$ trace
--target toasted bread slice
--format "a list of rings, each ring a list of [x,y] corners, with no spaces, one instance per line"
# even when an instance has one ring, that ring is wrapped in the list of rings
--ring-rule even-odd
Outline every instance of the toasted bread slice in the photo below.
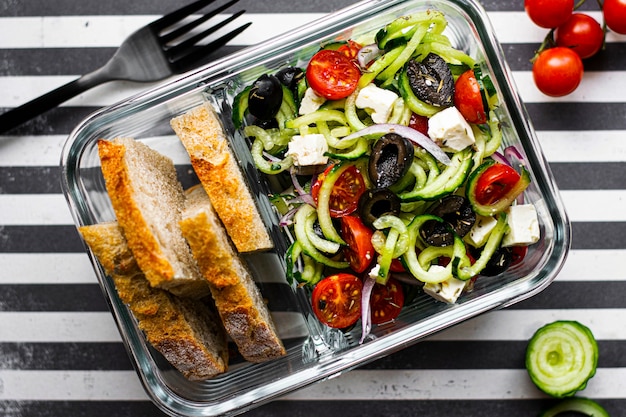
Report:
[[[171,125],[189,154],[193,168],[210,198],[214,208],[229,234],[238,251],[242,253],[267,250],[273,247],[273,243],[239,165],[226,137],[220,121],[209,103],[205,103],[171,120]]]
[[[119,224],[135,259],[151,285],[155,287],[166,289],[179,296],[201,298],[209,294],[208,287],[180,230],[179,223],[184,205],[184,193],[171,160],[146,145],[131,138],[117,138],[111,141],[100,139],[98,143],[99,155],[108,193]]]
[[[181,228],[204,275],[209,282],[213,298],[226,330],[237,346],[240,353],[247,360],[253,362],[262,362],[280,357],[287,353],[278,335],[268,308],[244,261],[235,250],[204,189],[199,185],[188,190],[186,205],[181,223]]]
[[[129,306],[148,342],[189,380],[205,380],[226,371],[228,362],[227,336],[211,300],[201,300],[180,298],[164,290],[151,287],[138,266],[128,246],[120,228],[116,222],[108,222],[79,228],[80,233],[106,272],[113,280],[120,299]]]

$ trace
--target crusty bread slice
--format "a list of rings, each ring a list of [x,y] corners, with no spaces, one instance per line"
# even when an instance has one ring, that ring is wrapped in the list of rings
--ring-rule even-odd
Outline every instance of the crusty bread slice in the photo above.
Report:
[[[173,162],[168,158],[144,144],[131,138],[116,138],[111,141],[100,139],[98,143],[99,155],[108,193],[119,224],[131,250],[139,266],[152,286],[166,289],[179,296],[200,298],[208,295],[209,289],[180,230],[179,223],[184,205],[184,192],[177,176]]]
[[[273,247],[273,243],[261,217],[257,206],[239,165],[226,137],[222,126],[215,112],[208,102],[171,120],[171,125],[189,154],[193,168],[209,196],[214,207],[238,251],[242,253],[266,250]]]
[[[135,261],[120,228],[116,222],[108,222],[79,228],[80,233],[106,272],[113,280],[120,299],[129,306],[148,342],[189,380],[205,380],[226,371],[228,362],[227,336],[215,309],[210,299],[198,300],[178,297],[164,290],[151,287]]]
[[[278,335],[268,308],[244,261],[235,250],[204,189],[200,185],[187,190],[186,206],[181,223],[181,228],[204,275],[209,282],[213,298],[226,330],[237,346],[240,353],[247,360],[253,362],[262,362],[280,357],[287,353]]]

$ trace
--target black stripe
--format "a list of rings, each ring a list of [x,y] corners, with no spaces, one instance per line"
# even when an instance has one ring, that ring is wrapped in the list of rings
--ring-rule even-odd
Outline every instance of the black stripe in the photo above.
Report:
[[[550,166],[553,176],[558,186],[562,190],[611,190],[626,189],[626,179],[624,175],[626,171],[626,162],[596,162],[582,163],[565,162],[561,163],[551,163]],[[546,140],[550,140],[548,135]]]
[[[597,71],[618,71],[626,68],[626,42],[618,43],[607,43],[605,49],[594,56],[585,60],[584,65],[586,73]],[[502,48],[507,61],[512,71],[532,71],[532,66],[531,59],[540,45],[537,43],[520,43],[516,44],[503,44]]]
[[[38,311],[95,312],[109,311],[106,303],[99,284],[14,284],[0,285],[0,311]]]
[[[82,343],[27,343],[21,342],[19,343],[0,343],[0,356],[3,360],[0,364],[0,369],[27,370],[73,370],[123,371],[134,370],[123,344],[114,342],[108,343],[101,342],[95,343],[88,342]]]
[[[602,277],[589,276],[587,281],[576,282],[568,281],[563,282],[559,281],[554,282],[546,289],[540,293],[528,299],[518,303],[510,307],[512,309],[600,309],[605,308],[610,309],[614,308],[617,309],[624,308],[624,294],[626,294],[626,281],[602,281]]]
[[[384,400],[324,400],[302,401],[277,400],[246,412],[245,417],[309,417],[313,416],[372,417],[400,417],[424,415],[430,417],[470,416],[491,417],[521,417],[536,416],[549,407],[557,404],[561,400],[553,399],[497,400]],[[156,406],[146,401],[13,401],[0,401],[0,411],[4,417],[56,417],[60,416],[83,417],[167,417]],[[626,399],[602,399],[595,400],[612,416],[619,416],[626,407]],[[409,390],[413,387],[392,387],[388,389]]]
[[[626,222],[576,222],[572,224],[572,243],[571,248],[575,250],[592,249],[626,249],[626,239],[623,237],[626,236]]]

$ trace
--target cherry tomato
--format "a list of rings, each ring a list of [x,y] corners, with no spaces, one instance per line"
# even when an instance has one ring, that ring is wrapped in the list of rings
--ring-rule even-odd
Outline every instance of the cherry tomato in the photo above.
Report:
[[[454,102],[456,107],[468,122],[479,124],[485,123],[487,119],[479,84],[475,76],[474,71],[470,69],[460,75],[455,84]]]
[[[428,136],[428,117],[414,113],[412,113],[410,118],[409,125],[412,128],[427,136]]]
[[[569,48],[561,47],[556,47],[545,50],[539,54],[533,65],[533,76],[535,83],[540,91],[549,96],[557,97],[566,95],[574,91],[578,86],[582,80],[584,71],[582,61],[579,55]]]
[[[348,42],[337,49],[338,52],[342,53],[352,60],[357,58],[358,53],[362,47],[360,44],[352,40],[348,40]]]
[[[373,288],[370,300],[371,316],[371,320],[372,324],[379,324],[388,322],[398,317],[404,304],[404,291],[402,286],[396,279],[389,278],[386,285],[376,283]]]
[[[574,0],[525,0],[524,5],[526,12],[532,21],[537,25],[544,28],[555,28],[567,21],[571,15],[574,9]]]
[[[510,246],[511,254],[512,258],[510,266],[513,266],[518,264],[522,262],[526,255],[528,251],[528,247],[526,246],[512,246],[511,248]]]
[[[613,31],[620,34],[626,34],[626,0],[605,0],[603,4],[603,14],[606,25]]]
[[[406,272],[406,270],[400,259],[396,258],[394,258],[391,263],[390,266],[390,271],[393,272]]]
[[[311,59],[306,70],[306,78],[310,86],[315,92],[329,100],[336,100],[344,98],[348,96],[356,89],[361,74],[357,65],[343,53],[332,50],[319,50]]]
[[[350,214],[357,210],[360,197],[366,190],[366,185],[362,173],[354,166],[349,166],[341,175],[335,183],[330,196],[329,207],[331,217],[337,218],[345,216]],[[312,186],[311,193],[315,201],[318,202],[319,193],[322,183],[327,175],[333,167],[331,164],[322,174],[320,174]]]
[[[362,283],[360,279],[353,275],[345,273],[339,273],[326,277],[317,283],[312,293],[312,305],[315,316],[324,324],[330,327],[337,328],[346,328],[353,325],[359,319],[361,312],[361,305]]]
[[[347,244],[343,251],[345,256],[354,272],[359,273],[364,272],[371,263],[375,256],[375,251],[371,241],[373,233],[371,229],[364,225],[362,221],[357,216],[345,216],[341,218],[341,233],[342,237]]]
[[[592,17],[586,14],[580,13],[574,13],[567,22],[559,26],[555,31],[555,41],[558,46],[568,47],[575,51],[582,59],[588,58],[596,54],[602,48],[604,41],[604,31],[598,22]]]
[[[477,180],[476,184],[475,197],[477,202],[482,205],[490,205],[495,203],[508,194],[520,179],[519,173],[509,166],[501,163],[495,163],[486,169]]]

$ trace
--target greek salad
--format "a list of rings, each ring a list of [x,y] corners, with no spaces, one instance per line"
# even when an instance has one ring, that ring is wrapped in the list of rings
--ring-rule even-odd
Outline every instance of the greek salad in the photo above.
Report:
[[[264,74],[234,97],[232,120],[249,140],[251,153],[257,169],[284,188],[270,197],[292,242],[285,256],[289,281],[310,288],[312,310],[320,321],[328,326],[345,330],[362,319],[363,339],[371,330],[371,326],[395,320],[404,306],[406,288],[415,283],[440,302],[454,303],[481,276],[495,276],[523,260],[528,246],[541,238],[536,207],[524,202],[524,191],[531,181],[522,155],[516,148],[502,146],[502,130],[497,114],[499,98],[490,78],[472,56],[454,47],[445,33],[447,21],[442,12],[429,10],[398,18],[371,35],[321,45],[305,66],[288,66],[275,72]]]

